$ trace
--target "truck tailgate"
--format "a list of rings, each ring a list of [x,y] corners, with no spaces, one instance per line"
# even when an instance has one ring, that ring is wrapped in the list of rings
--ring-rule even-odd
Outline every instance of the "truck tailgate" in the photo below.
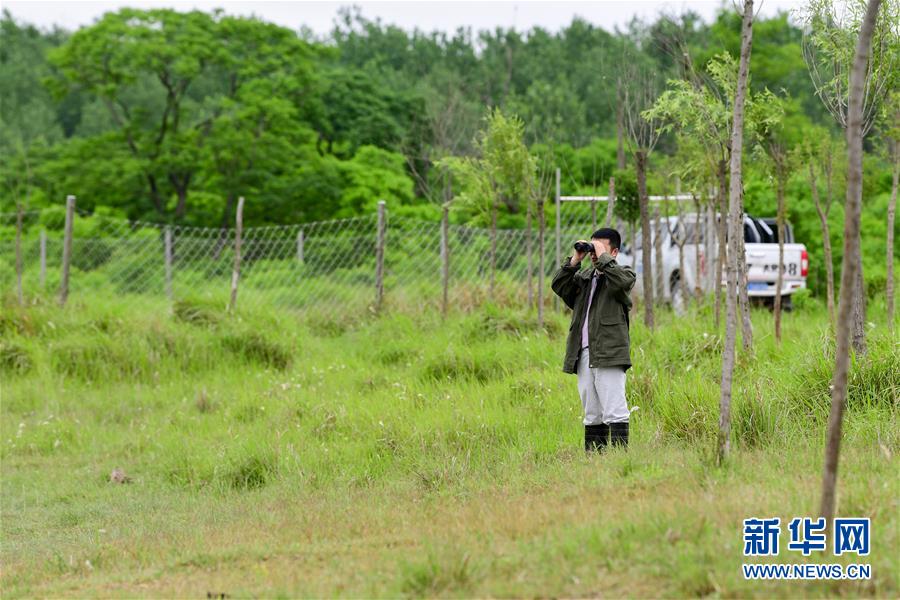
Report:
[[[747,243],[746,248],[746,258],[748,266],[748,282],[775,282],[777,278],[779,253],[778,244]],[[802,253],[805,249],[803,244],[784,244],[784,276],[785,280],[796,279],[803,279],[801,272],[801,261]]]

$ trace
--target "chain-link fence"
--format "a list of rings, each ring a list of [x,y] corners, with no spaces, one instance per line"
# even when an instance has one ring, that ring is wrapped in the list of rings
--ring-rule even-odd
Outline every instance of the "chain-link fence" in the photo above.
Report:
[[[241,228],[237,304],[247,307],[276,306],[300,309],[340,307],[361,310],[383,306],[471,309],[490,299],[504,303],[531,304],[541,295],[545,305],[555,304],[549,281],[574,240],[588,238],[593,230],[607,221],[607,202],[559,196],[555,205],[545,205],[545,230],[543,234],[543,283],[540,287],[540,221],[534,217],[532,230],[484,228],[449,224],[446,212],[443,221],[424,221],[390,214],[385,205],[381,222],[378,214],[302,224]],[[138,222],[73,209],[68,294],[73,297],[139,295],[229,303],[234,279],[237,228],[206,228]],[[0,213],[0,291],[29,296],[58,294],[62,286],[66,210],[57,207],[22,213],[20,228],[17,213]],[[636,232],[613,216],[611,224],[620,230],[626,251]]]
[[[210,301],[228,305],[235,263],[236,229],[192,227],[139,222],[76,211],[73,220],[68,298],[139,295]],[[237,304],[242,307],[277,306],[299,309],[338,307],[365,310],[379,305],[378,257],[379,235],[378,216],[374,214],[355,218],[278,226],[244,227],[241,232],[240,263]],[[442,308],[445,297],[449,309],[470,309],[491,298],[491,260],[492,234],[490,229],[392,216],[387,209],[384,217],[381,289],[383,306]],[[56,209],[22,213],[21,239],[17,242],[17,213],[0,213],[0,288],[6,294],[18,294],[17,245],[21,256],[21,287],[25,296],[58,296],[62,283],[65,214]],[[495,234],[493,298],[498,301],[524,304],[537,297],[540,261],[537,231],[498,229]],[[555,243],[552,231],[544,235],[544,304],[552,302],[549,282],[556,269]]]

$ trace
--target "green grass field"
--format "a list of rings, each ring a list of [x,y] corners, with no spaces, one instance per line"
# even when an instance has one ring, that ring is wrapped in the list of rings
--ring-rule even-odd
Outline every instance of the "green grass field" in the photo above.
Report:
[[[627,383],[633,423],[630,448],[586,458],[575,377],[560,372],[569,317],[551,312],[543,329],[522,310],[495,306],[442,320],[431,313],[375,315],[363,310],[314,315],[262,310],[230,316],[210,305],[127,298],[87,304],[77,298],[64,310],[41,303],[22,309],[8,299],[0,312],[2,511],[2,597],[207,597],[379,596],[900,597],[900,480],[898,476],[900,367],[897,342],[887,336],[881,307],[870,306],[869,355],[854,363],[839,477],[839,516],[872,518],[872,551],[869,557],[804,556],[784,549],[776,560],[744,559],[742,519],[817,515],[833,348],[822,307],[808,299],[785,317],[783,346],[774,344],[770,312],[755,312],[755,354],[739,354],[736,377],[732,459],[723,467],[714,466],[722,340],[707,310],[680,318],[665,312],[653,336],[633,318],[633,362]],[[867,562],[873,566],[870,581],[745,582],[740,565],[744,562]],[[131,480],[126,485],[109,482],[111,470],[121,467]]]

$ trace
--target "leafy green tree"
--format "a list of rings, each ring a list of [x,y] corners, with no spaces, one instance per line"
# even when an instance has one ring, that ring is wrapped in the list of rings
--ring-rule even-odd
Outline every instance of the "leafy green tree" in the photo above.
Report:
[[[774,323],[776,343],[781,344],[781,324],[784,247],[786,213],[785,200],[786,186],[794,168],[793,159],[795,140],[791,140],[786,134],[787,129],[784,124],[787,102],[766,89],[748,107],[748,122],[751,127],[750,138],[755,141],[755,155],[760,158],[776,183],[777,211],[777,232],[779,252],[779,267],[776,280],[776,293],[774,303]]]
[[[898,192],[898,184],[900,184],[900,89],[896,89],[886,98],[881,111],[880,127],[883,132],[882,136],[884,140],[884,155],[891,168],[891,186],[890,199],[887,212],[886,269],[886,297],[888,330],[893,332],[894,298],[894,234],[896,207]]]
[[[884,97],[897,86],[900,70],[900,0],[889,0],[875,5],[874,13],[869,12],[869,4],[863,0],[836,3],[831,0],[809,0],[799,15],[810,32],[804,40],[804,55],[817,95],[840,127],[848,130],[851,99],[851,74],[855,64],[858,38],[867,15],[872,14],[871,49],[867,52],[863,84],[861,136],[865,137],[873,125]],[[855,270],[853,320],[853,347],[857,353],[864,354],[866,350],[865,330],[866,312],[863,270],[861,264],[859,269]]]
[[[489,215],[491,231],[490,264],[490,292],[493,293],[495,279],[498,214],[502,205],[507,213],[514,214],[520,212],[524,201],[527,211],[531,206],[530,199],[535,197],[533,186],[536,164],[524,142],[524,123],[517,116],[507,117],[498,107],[486,113],[484,129],[478,134],[476,145],[479,156],[460,159],[450,158],[443,163],[463,185],[456,199],[456,206],[465,210],[471,210],[482,216]]]
[[[288,98],[299,115],[306,101],[314,102],[312,61],[315,51],[289,30],[253,19],[227,17],[218,12],[211,14],[196,11],[181,13],[167,9],[142,10],[124,9],[106,15],[93,25],[79,30],[49,57],[60,74],[54,85],[59,94],[82,89],[104,103],[124,146],[141,167],[146,198],[159,217],[183,220],[188,212],[188,197],[216,136],[250,123],[234,114],[246,109],[256,114],[251,135],[258,135],[278,119],[268,111],[285,107],[259,101],[264,98]],[[229,120],[230,128],[219,125],[219,119]]]

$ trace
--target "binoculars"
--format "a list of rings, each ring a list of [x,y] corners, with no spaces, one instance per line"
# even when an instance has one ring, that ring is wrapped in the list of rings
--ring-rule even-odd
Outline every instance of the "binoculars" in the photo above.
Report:
[[[587,253],[595,253],[595,248],[592,243],[579,241],[574,243],[574,249],[580,252]]]

